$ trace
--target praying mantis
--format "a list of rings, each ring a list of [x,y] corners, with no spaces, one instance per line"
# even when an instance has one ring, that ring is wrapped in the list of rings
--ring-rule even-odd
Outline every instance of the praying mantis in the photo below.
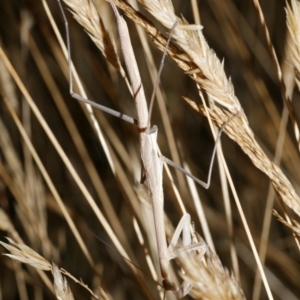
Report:
[[[69,76],[69,87],[71,96],[76,99],[130,123],[137,125],[139,136],[140,153],[149,194],[151,201],[153,214],[157,248],[158,255],[163,287],[167,290],[171,290],[180,298],[186,295],[192,287],[189,283],[184,281],[180,287],[174,283],[169,273],[169,261],[177,256],[181,252],[187,252],[198,250],[204,255],[207,245],[203,242],[192,244],[189,226],[191,217],[187,212],[183,215],[176,229],[169,245],[167,245],[164,222],[164,199],[162,182],[163,164],[164,162],[174,166],[189,176],[202,186],[207,189],[210,185],[213,164],[217,148],[217,144],[225,127],[237,114],[228,119],[223,125],[217,137],[216,142],[211,159],[207,182],[201,181],[181,168],[165,157],[161,155],[157,143],[157,139],[158,129],[155,125],[150,128],[150,118],[146,98],[132,47],[126,22],[119,13],[113,1],[109,0],[117,20],[118,29],[122,52],[131,83],[132,90],[137,113],[137,120],[133,118],[94,102],[81,96],[73,91],[73,82],[71,61],[70,38],[67,19],[62,6],[61,0],[57,0],[65,23],[68,54]],[[181,233],[182,231],[182,245],[179,250],[175,248],[178,242]],[[163,59],[166,54],[164,53]]]

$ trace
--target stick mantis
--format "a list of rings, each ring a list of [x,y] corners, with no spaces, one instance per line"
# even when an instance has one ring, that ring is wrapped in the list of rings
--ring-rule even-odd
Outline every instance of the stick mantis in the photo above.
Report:
[[[225,122],[218,134],[211,159],[210,164],[207,182],[202,181],[187,172],[165,157],[159,154],[159,150],[157,144],[157,138],[158,130],[156,125],[150,127],[150,120],[146,98],[132,47],[126,22],[120,15],[113,1],[109,0],[115,14],[117,22],[122,52],[131,83],[137,114],[137,119],[133,118],[85,98],[73,91],[73,84],[69,30],[67,20],[60,0],[57,0],[65,23],[66,37],[68,52],[69,80],[69,88],[71,96],[77,100],[88,104],[107,113],[133,124],[137,125],[139,135],[140,153],[152,206],[156,239],[161,275],[163,279],[163,285],[166,290],[170,290],[176,293],[178,297],[182,297],[186,295],[191,288],[190,284],[184,281],[180,287],[176,285],[170,277],[168,266],[170,260],[176,258],[179,252],[193,251],[202,249],[202,255],[204,255],[207,245],[203,242],[192,245],[189,229],[190,221],[190,215],[186,213],[183,215],[176,229],[169,245],[167,246],[164,223],[164,211],[163,204],[164,200],[162,182],[163,162],[167,163],[177,168],[189,176],[204,188],[208,189],[210,185],[212,170],[218,142],[225,127],[237,114],[234,115]],[[174,251],[182,231],[182,247]],[[151,99],[150,110],[151,112],[153,99]],[[162,61],[162,63],[166,54],[165,50]]]

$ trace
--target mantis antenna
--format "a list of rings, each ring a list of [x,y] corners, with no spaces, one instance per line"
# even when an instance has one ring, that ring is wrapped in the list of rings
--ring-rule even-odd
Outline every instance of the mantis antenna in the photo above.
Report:
[[[165,47],[161,61],[159,69],[155,83],[151,97],[150,101],[149,112],[149,116],[148,127],[150,127],[150,124],[153,107],[155,98],[155,96],[159,83],[161,75],[164,65],[165,58],[167,53],[167,50],[169,46],[173,32],[174,32],[176,25],[177,27],[178,22],[176,21],[172,27],[171,31],[170,31],[166,46]]]

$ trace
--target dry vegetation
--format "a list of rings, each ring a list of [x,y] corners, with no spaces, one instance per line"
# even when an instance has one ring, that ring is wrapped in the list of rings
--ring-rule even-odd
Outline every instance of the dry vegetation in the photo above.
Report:
[[[142,0],[138,3],[113,0],[127,20],[146,95],[150,99],[161,56],[168,34],[176,19],[179,23],[172,37],[155,102],[151,123],[159,126],[158,143],[163,154],[191,171],[197,178],[206,179],[214,143],[208,120],[219,127],[233,114],[241,112],[226,128],[222,140],[224,158],[220,155],[215,165],[209,190],[193,185],[180,171],[164,170],[165,219],[167,240],[171,238],[178,221],[185,210],[192,215],[192,235],[210,245],[202,261],[196,254],[181,254],[171,265],[174,280],[182,281],[179,265],[186,270],[185,279],[194,285],[188,297],[199,299],[298,299],[300,295],[299,246],[298,240],[300,207],[299,190],[299,135],[298,131],[300,66],[300,1],[259,1],[243,0],[173,1],[174,9],[170,1]],[[0,237],[3,253],[0,259],[0,299],[67,299],[161,299],[164,295],[157,258],[151,206],[145,185],[140,184],[141,166],[136,127],[83,105],[69,96],[68,66],[53,28],[57,26],[65,41],[64,24],[56,1],[28,1],[0,1],[0,95],[1,99],[0,128]],[[69,21],[73,61],[80,78],[75,80],[75,90],[101,104],[135,117],[135,108],[128,86],[116,28],[116,20],[110,5],[105,0],[65,0],[66,14]],[[201,31],[186,30],[185,25],[200,22],[205,28]],[[265,275],[261,276],[257,262],[258,254],[265,268]],[[166,292],[166,299],[176,299],[172,292]]]

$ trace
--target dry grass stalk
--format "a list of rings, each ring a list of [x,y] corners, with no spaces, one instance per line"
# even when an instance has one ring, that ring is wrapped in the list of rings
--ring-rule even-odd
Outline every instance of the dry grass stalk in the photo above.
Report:
[[[298,222],[294,219],[292,219],[292,223],[287,221],[275,210],[273,210],[273,215],[281,222],[293,231],[298,237],[299,239],[300,235],[300,223]]]
[[[6,160],[6,169],[9,173],[6,173],[4,167],[1,172],[5,182],[10,186],[11,190],[19,204],[17,212],[21,221],[24,226],[24,228],[29,230],[28,234],[31,241],[37,245],[39,245],[38,239],[42,239],[44,242],[42,247],[45,255],[48,256],[55,253],[54,247],[53,246],[48,238],[47,231],[45,224],[44,200],[44,194],[40,192],[43,188],[39,176],[33,171],[29,176],[30,168],[25,168],[24,170],[21,162],[15,150],[6,127],[2,120],[0,118],[0,129],[1,131],[0,142],[3,147],[3,153]],[[32,181],[27,181],[29,177]],[[32,226],[28,226],[28,224],[32,224]],[[34,229],[28,229],[32,227]]]

